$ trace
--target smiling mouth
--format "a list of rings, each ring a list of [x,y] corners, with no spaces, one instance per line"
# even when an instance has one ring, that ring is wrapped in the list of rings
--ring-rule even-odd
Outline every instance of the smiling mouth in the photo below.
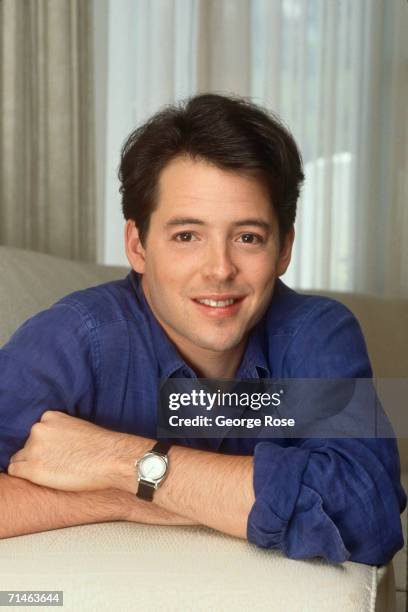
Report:
[[[193,300],[203,312],[207,312],[209,314],[222,316],[225,315],[231,315],[238,311],[240,307],[241,302],[245,299],[245,296],[235,297],[226,297],[222,299],[216,299],[215,297],[209,298],[193,298]]]
[[[198,299],[196,300],[198,303],[213,307],[221,308],[222,307],[226,307],[231,305],[242,299],[243,298],[231,298],[229,299],[224,300],[204,299]]]

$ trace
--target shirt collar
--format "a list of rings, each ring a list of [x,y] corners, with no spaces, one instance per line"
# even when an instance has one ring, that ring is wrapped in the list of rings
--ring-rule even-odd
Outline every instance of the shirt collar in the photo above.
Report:
[[[145,297],[141,282],[141,275],[131,269],[128,278],[135,292],[139,306],[147,318],[152,337],[154,350],[158,360],[161,378],[168,378],[177,374],[182,378],[190,377],[197,378],[196,374],[185,362],[174,345],[170,340],[154,315]],[[236,379],[271,378],[266,356],[266,332],[263,318],[253,329],[250,333],[245,351],[242,360],[235,377]]]
[[[266,357],[266,332],[264,318],[250,331],[245,351],[242,360],[235,377],[237,379],[241,379],[272,378]]]

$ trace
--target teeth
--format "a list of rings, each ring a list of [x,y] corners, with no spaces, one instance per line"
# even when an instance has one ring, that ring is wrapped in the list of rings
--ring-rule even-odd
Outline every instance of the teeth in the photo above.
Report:
[[[234,303],[236,300],[232,299],[222,300],[218,301],[209,299],[200,299],[202,300],[197,300],[199,303],[207,305],[214,307],[223,307],[228,306]]]

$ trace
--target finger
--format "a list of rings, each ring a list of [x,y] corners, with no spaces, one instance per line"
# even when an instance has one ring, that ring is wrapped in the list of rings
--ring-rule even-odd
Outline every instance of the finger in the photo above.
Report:
[[[36,462],[26,460],[16,461],[8,465],[8,474],[12,476],[27,480],[37,484],[42,484],[41,480],[43,476],[41,467]]]
[[[10,463],[7,470],[8,474],[9,475],[21,478],[25,478],[27,473],[27,463],[28,462],[20,460],[22,461],[16,461],[12,463]]]
[[[15,453],[15,454],[11,456],[10,461],[10,463],[22,461],[25,461],[26,459],[23,450],[20,450]]]

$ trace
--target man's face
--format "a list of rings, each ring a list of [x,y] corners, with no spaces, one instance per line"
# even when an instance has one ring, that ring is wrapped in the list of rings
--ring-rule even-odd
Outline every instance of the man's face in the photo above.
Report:
[[[135,270],[143,274],[142,285],[147,300],[154,314],[176,346],[187,355],[198,351],[223,352],[240,348],[245,341],[249,331],[264,314],[272,295],[275,279],[285,271],[289,262],[293,236],[291,232],[280,250],[277,218],[270,204],[267,188],[257,179],[238,175],[190,158],[182,157],[170,161],[161,174],[159,184],[159,203],[156,211],[152,213],[144,249],[141,245],[133,222],[128,221],[125,234],[129,261]]]

